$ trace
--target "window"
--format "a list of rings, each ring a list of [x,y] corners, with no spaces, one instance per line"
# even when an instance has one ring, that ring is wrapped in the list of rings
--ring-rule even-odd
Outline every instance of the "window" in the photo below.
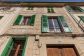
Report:
[[[49,31],[52,32],[60,32],[60,28],[57,20],[57,17],[50,17],[48,18],[49,26]]]
[[[78,16],[79,18],[78,24],[79,26],[83,31],[84,33],[84,16]]]
[[[1,20],[3,16],[0,16],[0,18]]]
[[[82,8],[75,6],[68,6],[67,8],[69,12],[84,12],[84,10]]]
[[[22,40],[14,38],[13,39],[13,46],[8,56],[12,56],[10,55],[15,56],[22,56],[22,53],[24,49],[25,43],[25,38],[24,40],[20,39]]]
[[[47,45],[47,56],[79,56],[79,54],[77,50],[74,45]]]
[[[7,11],[11,9],[11,7],[0,7],[0,10]]]
[[[84,16],[79,16],[81,22],[82,21],[84,24]]]
[[[42,32],[72,32],[71,28],[69,27],[63,16],[49,16],[43,15],[42,18]]]
[[[2,56],[22,56],[23,55],[24,56],[26,44],[27,42],[25,35],[24,37],[19,38],[13,37],[15,38],[10,38],[7,44],[6,45],[6,46],[3,51],[1,55]],[[17,37],[19,37],[18,35]]]
[[[35,19],[35,15],[29,16],[27,16],[19,15],[16,20],[14,24],[15,25],[29,25],[33,26],[34,24]]]
[[[49,7],[47,8],[48,12],[49,13],[54,13],[54,11],[53,7]]]
[[[28,10],[33,10],[33,7],[28,7],[27,11]]]

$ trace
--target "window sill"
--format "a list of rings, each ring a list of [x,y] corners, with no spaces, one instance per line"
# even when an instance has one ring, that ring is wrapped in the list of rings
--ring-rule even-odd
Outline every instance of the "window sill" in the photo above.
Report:
[[[33,26],[25,25],[26,26],[19,25],[15,25],[11,27],[14,29],[15,28],[35,28]]]

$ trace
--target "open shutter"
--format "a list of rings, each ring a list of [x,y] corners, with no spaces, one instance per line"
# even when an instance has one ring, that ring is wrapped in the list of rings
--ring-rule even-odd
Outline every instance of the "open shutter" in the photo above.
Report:
[[[4,16],[0,16],[0,20],[2,17]]]
[[[44,32],[49,32],[49,28],[48,21],[48,16],[44,15],[43,15],[41,19],[42,22],[40,23],[42,24],[41,27],[41,31]]]
[[[84,12],[84,10],[82,8],[78,7],[77,8],[82,12]]]
[[[71,28],[69,27],[63,16],[58,16],[58,21],[60,22],[62,29],[63,27],[64,32],[72,32]]]
[[[34,26],[35,19],[35,15],[32,15],[30,20],[29,23],[31,26]]]
[[[13,45],[13,44],[12,40],[13,42],[12,38],[10,38],[3,51],[1,55],[2,56],[7,56],[8,54],[8,53],[12,47]]]
[[[20,22],[23,16],[21,15],[19,15],[16,20],[14,24],[15,25],[19,25]]]
[[[70,12],[74,11],[73,10],[70,6],[67,6],[66,9]]]
[[[84,16],[79,16],[80,20],[82,20],[84,23]]]
[[[26,47],[28,39],[29,38],[25,37],[26,39],[23,51],[22,52],[22,56],[25,56]]]

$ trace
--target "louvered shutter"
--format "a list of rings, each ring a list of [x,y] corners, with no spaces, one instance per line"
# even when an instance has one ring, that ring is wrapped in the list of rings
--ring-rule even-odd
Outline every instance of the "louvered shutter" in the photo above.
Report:
[[[48,21],[48,16],[44,15],[43,15],[41,19],[42,22],[40,23],[42,24],[41,27],[41,31],[44,32],[49,32],[49,28]]]
[[[66,9],[70,12],[74,11],[73,10],[70,6],[67,6]]]
[[[8,54],[8,53],[12,47],[13,46],[13,42],[12,38],[10,38],[5,47],[1,55],[2,56],[7,56]]]
[[[84,10],[82,8],[78,7],[77,8],[81,11],[79,12],[84,12]]]
[[[82,20],[84,23],[84,16],[79,16],[80,20]]]
[[[72,32],[71,28],[69,27],[63,16],[58,16],[58,20],[60,23],[62,29],[63,27],[64,32]]]
[[[14,24],[15,25],[19,25],[20,22],[23,16],[21,15],[19,15],[16,20]]]
[[[35,19],[35,15],[32,15],[30,20],[29,23],[31,26],[34,26]]]

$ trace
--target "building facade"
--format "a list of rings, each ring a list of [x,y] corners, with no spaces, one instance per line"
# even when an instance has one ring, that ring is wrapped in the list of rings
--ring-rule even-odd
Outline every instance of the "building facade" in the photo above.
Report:
[[[59,7],[55,6],[51,7],[0,7],[0,56],[84,56],[84,37],[83,39],[84,35],[84,6],[70,6],[66,5],[68,6],[63,6]]]

